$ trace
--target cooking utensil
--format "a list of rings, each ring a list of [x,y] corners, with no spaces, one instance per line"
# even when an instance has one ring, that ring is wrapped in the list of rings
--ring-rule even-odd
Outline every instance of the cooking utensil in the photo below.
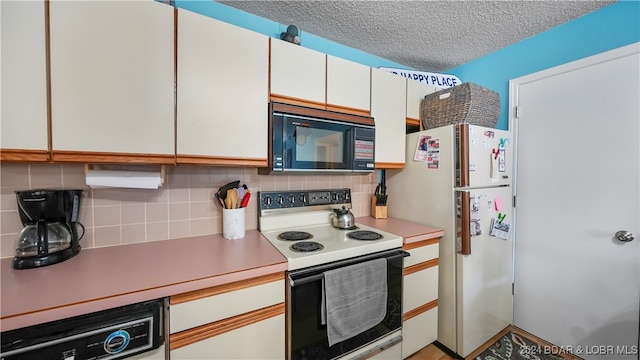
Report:
[[[340,229],[352,229],[355,225],[355,218],[352,212],[344,206],[340,209],[333,209],[333,213],[330,214],[332,225],[333,226]]]
[[[215,198],[216,202],[220,204],[222,208],[225,208],[225,204],[223,200],[220,197],[218,192],[216,193],[215,194]]]
[[[226,184],[221,187],[220,188],[218,192],[220,198],[224,200],[226,200],[228,191],[233,188],[237,188],[240,184],[240,180],[235,180],[237,181],[233,181]]]
[[[243,208],[247,206],[250,198],[251,197],[251,193],[248,189],[245,193],[243,198],[241,202],[241,207]]]
[[[226,208],[229,209],[235,209],[238,202],[238,191],[236,188],[232,188],[227,191],[227,195],[225,200]]]

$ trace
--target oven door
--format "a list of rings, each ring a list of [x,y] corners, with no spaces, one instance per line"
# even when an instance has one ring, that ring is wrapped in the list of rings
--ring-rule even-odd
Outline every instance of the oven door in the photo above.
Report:
[[[274,116],[283,116],[284,139],[283,144],[284,149],[283,154],[284,170],[298,170],[303,171],[316,170],[339,171],[353,171],[354,135],[353,126],[349,124],[285,114],[274,114]]]
[[[289,285],[287,289],[286,317],[287,325],[287,358],[291,360],[298,359],[337,359],[385,336],[401,328],[402,318],[402,279],[403,259],[406,254],[402,249],[394,249],[304,269],[289,272]],[[323,272],[341,267],[372,260],[386,257],[387,263],[387,302],[386,315],[380,323],[350,338],[329,347],[327,333],[327,327],[321,320],[323,285]]]

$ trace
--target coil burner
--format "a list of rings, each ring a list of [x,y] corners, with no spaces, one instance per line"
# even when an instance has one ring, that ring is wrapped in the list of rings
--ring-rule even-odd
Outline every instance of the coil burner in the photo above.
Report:
[[[361,230],[359,231],[353,231],[348,233],[347,236],[352,239],[369,241],[378,240],[382,238],[383,236],[377,232],[365,230]]]
[[[302,252],[311,252],[321,250],[325,247],[319,243],[315,242],[307,241],[302,241],[294,244],[290,246],[290,249],[295,251]]]
[[[288,231],[279,234],[277,239],[289,241],[307,240],[313,238],[313,235],[307,232],[301,231]]]

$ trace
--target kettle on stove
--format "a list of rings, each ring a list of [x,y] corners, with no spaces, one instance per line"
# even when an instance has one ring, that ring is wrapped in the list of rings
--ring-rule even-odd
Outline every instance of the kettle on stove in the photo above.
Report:
[[[343,229],[350,230],[355,228],[355,218],[352,212],[344,206],[343,205],[341,209],[333,209],[333,213],[330,214],[332,226],[333,226],[339,229]]]

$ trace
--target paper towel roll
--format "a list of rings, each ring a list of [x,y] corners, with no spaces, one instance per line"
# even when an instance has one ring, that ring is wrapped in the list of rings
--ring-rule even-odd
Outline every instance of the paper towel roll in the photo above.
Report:
[[[123,188],[157,189],[162,185],[162,176],[161,172],[143,171],[102,170],[89,170],[86,174],[86,184],[92,188],[112,187]]]

